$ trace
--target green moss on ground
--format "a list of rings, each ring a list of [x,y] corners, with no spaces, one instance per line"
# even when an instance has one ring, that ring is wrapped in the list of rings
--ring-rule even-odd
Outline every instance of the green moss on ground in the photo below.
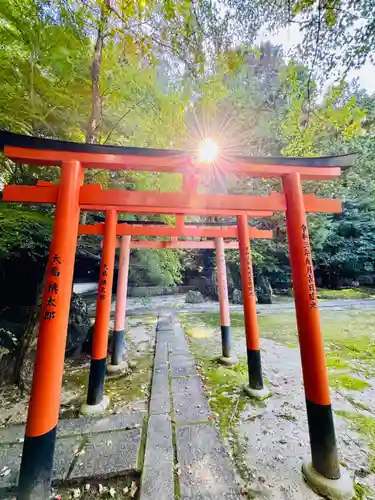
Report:
[[[372,452],[369,463],[371,472],[375,474],[375,418],[360,413],[344,411],[336,411],[336,414],[346,419],[350,423],[351,427],[357,431],[364,439],[369,445]]]
[[[326,363],[328,368],[332,368],[337,370],[341,370],[349,368],[349,364],[340,357],[341,356],[335,355],[331,355],[330,353],[326,353]]]
[[[354,485],[355,491],[355,495],[354,500],[365,500],[372,497],[373,492],[368,486],[360,484],[361,483],[356,482]]]
[[[375,377],[375,336],[373,326],[375,322],[375,313],[361,310],[331,311],[321,310],[321,322],[324,341],[326,350],[327,367],[337,369],[347,369],[358,373],[366,378]],[[294,312],[277,313],[277,314],[258,315],[260,333],[262,337],[279,342],[289,347],[298,346],[298,338],[296,320]],[[184,315],[189,327],[201,324],[204,327],[219,328],[220,320],[219,313],[201,313]],[[243,313],[232,313],[231,318],[233,337],[238,338],[244,335]]]
[[[227,438],[230,427],[238,421],[239,415],[248,401],[246,397],[242,392],[242,388],[247,379],[247,368],[244,362],[231,367],[225,367],[219,364],[215,358],[211,349],[206,349],[202,350],[202,339],[190,336],[189,341],[191,350],[197,362],[205,382],[207,392],[209,396],[209,401],[212,411],[217,416],[220,429],[223,436]],[[192,320],[191,315],[180,315],[181,321],[188,336],[194,328],[198,328],[201,323],[200,318],[194,317]],[[205,343],[210,342],[213,338],[204,338]]]
[[[358,288],[351,288],[335,290],[319,288],[317,290],[317,295],[319,299],[360,299],[375,298],[375,289],[364,287]]]
[[[247,368],[244,363],[240,363],[232,367],[225,367],[220,365],[214,360],[201,358],[199,362],[209,396],[209,402],[212,410],[217,416],[220,429],[223,436],[227,437],[231,428],[235,426],[238,421],[240,414],[248,403],[248,399],[242,389],[247,381]]]
[[[346,374],[338,373],[330,373],[329,376],[329,380],[330,386],[336,389],[343,388],[351,390],[361,391],[370,386],[368,382],[351,376]]]
[[[63,378],[63,383],[64,387],[75,389],[82,389],[87,388],[88,384],[89,374],[89,365],[86,369],[81,369],[83,368],[70,370],[65,372]]]
[[[142,342],[137,343],[134,339],[128,338],[128,358],[136,363],[135,368],[127,375],[122,374],[114,376],[106,376],[105,383],[105,392],[110,398],[111,403],[106,414],[115,407],[121,407],[133,401],[139,400],[143,401],[147,399],[149,393],[151,381],[154,351],[154,341],[151,335],[148,339],[147,335]],[[64,389],[71,390],[75,392],[78,396],[71,403],[70,408],[60,413],[60,418],[79,418],[79,410],[83,399],[85,399],[87,391],[89,374],[89,363],[86,358],[80,365],[75,361],[73,367],[67,367],[64,376],[63,383]],[[130,317],[128,323],[128,329],[144,326],[146,330],[154,329],[157,318],[155,315],[142,315],[135,318]],[[149,344],[145,348],[143,345],[142,355],[135,355],[135,351],[140,345],[145,343]]]
[[[110,398],[111,402],[111,406],[115,405],[119,406],[138,399],[144,399],[147,397],[151,382],[153,359],[153,353],[150,352],[136,358],[136,368],[128,375],[117,377],[107,377],[105,384],[105,392]]]

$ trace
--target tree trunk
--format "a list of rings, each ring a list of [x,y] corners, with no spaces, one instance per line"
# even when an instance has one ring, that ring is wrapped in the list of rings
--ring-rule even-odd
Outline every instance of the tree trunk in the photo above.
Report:
[[[101,9],[101,13],[97,32],[97,36],[92,59],[91,70],[92,93],[91,94],[92,101],[90,118],[88,123],[86,135],[86,142],[92,144],[98,143],[100,137],[102,122],[102,99],[100,89],[100,72],[102,59],[102,55],[104,43],[104,32],[106,21],[106,9],[103,5]]]
[[[18,349],[14,370],[14,381],[19,386],[22,391],[30,389],[31,385],[34,365],[40,318],[45,280],[45,272],[44,277],[38,289],[36,303],[34,307],[32,308]]]
[[[101,133],[102,123],[102,98],[100,90],[100,74],[104,41],[104,34],[107,15],[105,6],[102,6],[97,32],[97,36],[92,58],[91,69],[91,112],[87,127],[86,136],[86,143],[95,144],[99,142]],[[91,183],[93,179],[93,171],[89,169],[86,173],[86,183]],[[81,212],[80,224],[85,224],[87,219],[87,212]]]
[[[100,139],[102,123],[102,98],[100,90],[100,74],[104,41],[104,34],[106,25],[109,0],[107,0],[101,9],[100,18],[98,22],[97,36],[94,48],[91,67],[92,96],[91,112],[87,127],[86,136],[86,143],[96,144]],[[14,379],[23,391],[29,389],[31,385],[38,335],[40,314],[42,303],[45,277],[38,291],[36,305],[31,311],[19,349],[15,365],[14,374]],[[81,223],[85,225],[87,213],[84,211],[81,215]],[[92,171],[89,170],[86,182],[89,183],[92,181]]]

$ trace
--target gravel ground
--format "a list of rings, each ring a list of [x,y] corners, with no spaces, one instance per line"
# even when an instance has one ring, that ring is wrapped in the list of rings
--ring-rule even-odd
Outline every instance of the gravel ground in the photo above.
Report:
[[[241,415],[238,428],[238,435],[241,458],[247,465],[252,473],[253,481],[249,486],[257,494],[255,498],[295,500],[314,500],[318,496],[308,488],[301,476],[301,464],[310,452],[300,358],[298,349],[285,347],[271,340],[262,339],[262,358],[265,376],[273,395],[261,406],[249,405]],[[353,477],[357,474],[369,473],[366,478],[361,478],[360,483],[375,487],[375,474],[370,474],[368,467],[368,446],[359,435],[352,430],[344,419],[336,416],[335,420],[340,458],[349,470]],[[357,411],[341,393],[331,390],[333,410]],[[367,402],[371,400],[373,390],[369,389],[360,394]],[[239,354],[243,351],[244,343],[235,341],[234,349]]]

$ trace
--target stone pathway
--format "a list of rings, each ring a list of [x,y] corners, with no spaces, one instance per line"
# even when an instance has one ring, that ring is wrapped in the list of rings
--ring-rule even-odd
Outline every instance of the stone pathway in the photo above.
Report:
[[[212,415],[205,394],[202,382],[196,370],[183,330],[175,318],[169,315],[164,315],[158,318],[155,358],[145,456],[141,485],[140,500],[162,499],[169,500],[176,498],[183,500],[238,500],[242,498],[235,478],[230,459],[221,441],[217,430],[212,420]]]
[[[103,418],[61,420],[58,425],[53,478],[53,485],[74,480],[85,480],[93,477],[106,478],[119,474],[126,475],[140,472],[140,463],[139,459],[141,444],[143,421],[145,417],[145,413],[140,412],[131,416],[119,415],[113,415]],[[10,469],[9,473],[0,475],[0,494],[14,490],[17,483],[22,451],[24,432],[24,425],[15,425],[0,429],[0,471]]]
[[[141,476],[140,500],[162,499],[167,500],[241,500],[241,496],[230,459],[221,441],[212,417],[201,379],[198,374],[183,331],[175,316],[163,315],[158,321],[151,393],[148,412],[139,411],[130,415],[118,414],[102,417],[61,420],[58,425],[53,478],[53,486],[90,483],[93,479],[105,480],[112,477]],[[0,498],[7,498],[15,491],[21,459],[25,426],[21,425],[11,425],[0,430]]]

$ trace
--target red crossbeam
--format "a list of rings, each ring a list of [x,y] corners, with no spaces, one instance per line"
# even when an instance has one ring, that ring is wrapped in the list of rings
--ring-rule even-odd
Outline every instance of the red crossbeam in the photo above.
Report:
[[[127,224],[118,224],[116,233],[119,235],[144,236],[165,237],[185,237],[208,238],[215,238],[219,237],[228,238],[237,238],[237,227],[209,228],[211,227],[196,227],[186,226],[182,227],[168,226],[139,226]],[[90,225],[87,224],[79,226],[79,234],[93,234],[100,235],[104,233],[105,223],[98,223]],[[249,234],[250,238],[272,238],[272,231],[268,230],[262,230],[255,228],[249,228]]]
[[[99,185],[83,185],[80,192],[80,204],[82,209],[90,211],[106,210],[111,207],[122,212],[141,213],[186,214],[203,215],[208,213],[212,215],[231,215],[248,214],[253,217],[270,216],[272,212],[285,211],[286,207],[284,194],[274,192],[267,196],[227,195],[201,194],[163,193],[151,191],[103,190]],[[58,192],[58,185],[48,185],[28,186],[8,185],[4,187],[3,196],[3,201],[13,201],[37,203],[56,203]],[[342,209],[341,200],[320,199],[315,194],[304,195],[304,203],[306,212],[340,213]]]
[[[36,186],[10,185],[5,185],[3,192],[3,201],[13,201],[31,203],[47,203],[54,204],[57,202],[58,190],[59,186],[51,184],[43,186],[39,185]]]
[[[157,249],[167,249],[165,248],[174,249],[215,249],[215,240],[195,241],[170,241],[158,241],[136,240],[131,240],[131,248],[138,249],[150,248]],[[238,249],[238,241],[224,241],[224,249]],[[121,246],[118,239],[117,245],[118,249]]]

